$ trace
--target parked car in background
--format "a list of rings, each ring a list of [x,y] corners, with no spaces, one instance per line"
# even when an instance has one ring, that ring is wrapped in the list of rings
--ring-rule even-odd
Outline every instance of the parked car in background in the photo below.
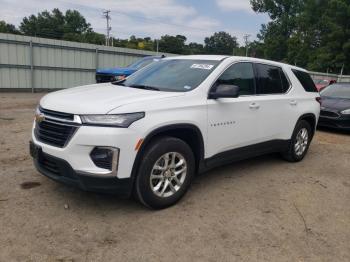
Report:
[[[333,128],[346,130],[350,130],[350,83],[339,83],[328,86],[320,92],[322,100],[321,113],[320,112],[319,126],[329,127]]]
[[[318,91],[320,91],[326,87],[333,84],[337,82],[337,81],[333,79],[334,80],[326,79],[315,79],[314,82]]]
[[[231,162],[268,153],[279,152],[289,162],[299,162],[305,157],[315,132],[320,110],[320,96],[309,74],[303,69],[290,65],[254,58],[202,55],[200,56],[180,56],[163,59],[150,65],[121,81],[68,89],[48,94],[42,98],[36,112],[36,116],[32,131],[31,154],[37,169],[44,175],[54,180],[79,187],[85,190],[114,193],[126,196],[135,195],[140,202],[149,207],[157,209],[164,208],[174,204],[181,199],[189,188],[195,174]]]
[[[148,56],[141,59],[133,63],[126,67],[107,68],[103,69],[98,69],[96,72],[96,82],[99,83],[111,82],[121,80],[125,78],[144,67],[155,61],[157,61],[165,57],[164,55],[160,56]]]

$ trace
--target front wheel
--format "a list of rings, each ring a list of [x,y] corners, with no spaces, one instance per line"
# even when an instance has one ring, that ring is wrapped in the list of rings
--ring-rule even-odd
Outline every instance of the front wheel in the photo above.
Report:
[[[292,162],[298,162],[302,160],[305,156],[309,148],[312,138],[312,130],[310,125],[307,121],[303,120],[302,120],[297,123],[297,124],[294,131],[287,151],[282,153],[282,155],[287,161]]]
[[[186,192],[189,187],[195,171],[195,160],[191,148],[183,141],[179,139],[171,137],[162,137],[152,142],[146,149],[139,167],[135,185],[136,195],[140,202],[146,206],[151,208],[158,209],[169,207],[179,201]]]

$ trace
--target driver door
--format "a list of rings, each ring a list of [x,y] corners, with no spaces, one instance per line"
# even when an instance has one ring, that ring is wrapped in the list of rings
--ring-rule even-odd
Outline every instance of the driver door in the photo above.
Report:
[[[220,153],[260,142],[259,139],[259,105],[256,101],[256,93],[255,78],[253,64],[248,62],[240,62],[232,65],[218,78],[212,89],[215,90],[217,85],[223,84],[228,85],[235,85],[239,87],[239,97],[235,98],[230,98],[208,99],[207,103],[208,117],[208,140],[207,157],[211,157]]]

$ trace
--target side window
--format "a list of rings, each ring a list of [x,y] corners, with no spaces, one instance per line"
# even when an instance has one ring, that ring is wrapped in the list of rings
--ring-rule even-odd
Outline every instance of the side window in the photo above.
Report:
[[[298,79],[302,85],[306,92],[318,92],[318,91],[312,79],[308,73],[301,71],[293,69],[292,71]]]
[[[253,65],[250,63],[238,63],[231,66],[221,75],[217,81],[218,84],[223,84],[234,85],[238,86],[240,89],[239,95],[251,95],[255,94],[255,87],[254,72]]]
[[[261,64],[256,64],[257,74],[257,82],[258,88],[257,93],[260,94],[280,94],[284,93],[288,90],[289,86],[289,83],[284,73],[281,68],[274,66],[267,65]]]

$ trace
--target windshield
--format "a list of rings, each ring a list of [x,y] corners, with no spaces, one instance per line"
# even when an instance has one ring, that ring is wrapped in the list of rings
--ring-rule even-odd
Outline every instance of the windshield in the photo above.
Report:
[[[321,91],[321,95],[325,97],[340,98],[350,99],[350,85],[344,85],[334,84],[330,86]]]
[[[168,60],[161,60],[146,67],[142,70],[135,73],[122,82],[117,82],[114,84],[138,88],[150,89],[163,91],[182,92],[190,91],[194,89],[205,80],[214,69],[218,65],[220,61],[203,60],[175,59]]]
[[[135,62],[129,65],[128,67],[136,69],[140,69],[146,66],[154,61],[158,61],[158,59],[156,58],[149,58],[145,59],[142,59]]]

